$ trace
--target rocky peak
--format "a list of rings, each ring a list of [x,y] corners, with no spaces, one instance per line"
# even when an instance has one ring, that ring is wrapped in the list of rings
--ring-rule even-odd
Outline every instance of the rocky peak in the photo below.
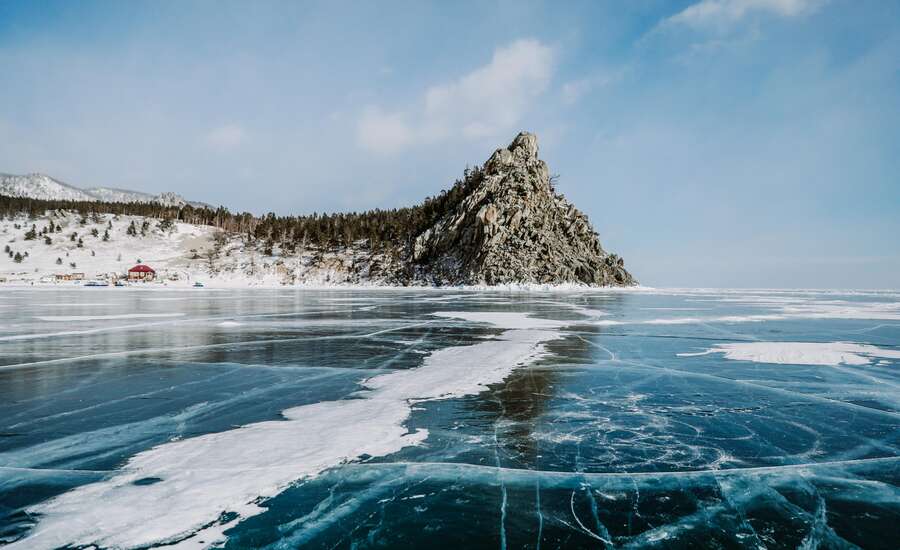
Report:
[[[538,158],[538,143],[535,135],[522,131],[506,149],[497,149],[477,174],[481,178],[459,203],[415,239],[412,255],[421,275],[438,284],[575,283],[597,285],[631,285],[635,282],[618,257],[604,251],[587,217],[551,188],[548,165]]]

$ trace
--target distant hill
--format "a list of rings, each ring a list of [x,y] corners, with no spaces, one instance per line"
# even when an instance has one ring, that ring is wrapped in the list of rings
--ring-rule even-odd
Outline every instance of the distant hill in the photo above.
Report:
[[[447,190],[414,206],[386,210],[301,216],[251,215],[189,202],[174,194],[151,195],[107,188],[79,189],[43,175],[0,176],[0,235],[7,243],[6,256],[0,255],[0,273],[29,278],[73,264],[87,272],[100,274],[118,269],[140,257],[150,260],[168,278],[183,281],[202,278],[213,284],[309,284],[444,285],[577,284],[595,286],[627,286],[637,284],[619,257],[605,250],[586,215],[555,191],[547,164],[539,158],[537,137],[521,132],[508,147],[497,149],[483,165],[470,170]]]
[[[190,205],[196,207],[209,207],[206,203],[188,201],[175,193],[167,192],[156,195],[140,192],[106,187],[80,188],[64,183],[45,174],[35,173],[23,175],[0,174],[0,195],[51,201],[97,201],[117,203],[148,203],[153,202],[168,206],[179,206]]]

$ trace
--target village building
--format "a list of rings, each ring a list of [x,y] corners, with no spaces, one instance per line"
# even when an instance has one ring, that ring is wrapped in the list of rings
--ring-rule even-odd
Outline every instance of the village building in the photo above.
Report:
[[[146,282],[154,280],[156,273],[152,268],[144,264],[138,264],[128,270],[128,281],[142,281]]]
[[[64,281],[80,281],[85,279],[85,273],[64,273],[62,274],[55,274],[54,277],[57,282]]]

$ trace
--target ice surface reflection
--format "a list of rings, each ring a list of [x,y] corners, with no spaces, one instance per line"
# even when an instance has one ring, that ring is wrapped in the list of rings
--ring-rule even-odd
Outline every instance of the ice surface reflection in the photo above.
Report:
[[[559,293],[373,290],[140,292],[86,289],[78,291],[3,291],[0,300],[13,314],[0,329],[0,536],[12,548],[45,548],[97,544],[101,547],[353,548],[440,545],[469,547],[782,548],[900,547],[900,452],[900,294],[885,292],[866,293],[699,290]]]

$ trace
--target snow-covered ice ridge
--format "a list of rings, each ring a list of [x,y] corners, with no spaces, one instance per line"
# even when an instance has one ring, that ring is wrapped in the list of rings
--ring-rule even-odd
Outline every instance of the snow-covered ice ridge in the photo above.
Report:
[[[179,195],[171,192],[165,192],[156,195],[140,192],[108,187],[79,188],[62,182],[44,174],[33,173],[24,175],[0,174],[0,195],[43,200],[122,202],[155,202],[168,206],[180,206],[189,205],[197,207],[205,207],[210,205],[194,201],[188,201]]]
[[[72,545],[130,548],[166,543],[168,548],[206,548],[225,540],[224,531],[246,518],[265,511],[257,503],[262,498],[274,496],[298,479],[314,476],[331,467],[362,456],[383,456],[422,442],[429,436],[426,429],[410,432],[403,426],[411,414],[413,402],[457,398],[482,392],[488,384],[500,382],[516,367],[528,364],[544,353],[544,343],[561,337],[564,322],[533,318],[519,313],[443,312],[437,316],[490,324],[505,331],[497,337],[473,345],[444,348],[429,355],[419,368],[396,371],[367,379],[357,399],[322,402],[283,410],[284,421],[259,422],[236,429],[167,443],[133,456],[119,473],[106,480],[77,488],[33,508],[42,518],[30,535],[6,548],[37,550]],[[141,484],[140,480],[154,480],[153,484]]]

